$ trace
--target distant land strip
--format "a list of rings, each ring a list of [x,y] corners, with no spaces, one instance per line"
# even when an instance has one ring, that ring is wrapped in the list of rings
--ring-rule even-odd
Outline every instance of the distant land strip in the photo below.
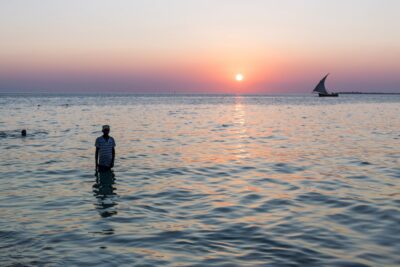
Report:
[[[382,95],[400,95],[400,93],[393,93],[377,92],[338,92],[338,94],[367,94]]]

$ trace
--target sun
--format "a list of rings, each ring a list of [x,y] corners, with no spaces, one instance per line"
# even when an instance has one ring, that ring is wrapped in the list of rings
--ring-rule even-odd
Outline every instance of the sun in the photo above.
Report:
[[[237,75],[236,73],[235,80],[239,82],[243,81],[244,77],[241,73],[238,73]]]

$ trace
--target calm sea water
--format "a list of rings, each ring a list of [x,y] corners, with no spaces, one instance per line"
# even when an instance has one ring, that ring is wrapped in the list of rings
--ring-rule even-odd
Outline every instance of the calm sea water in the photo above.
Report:
[[[0,212],[0,257],[2,266],[399,266],[400,260],[400,96],[364,95],[345,95],[333,99],[308,96],[157,96],[135,95],[4,95],[0,95]],[[96,181],[94,174],[94,140],[99,136],[102,124],[111,124],[111,134],[117,142],[114,173],[105,173]],[[19,133],[24,127],[29,135],[22,139]]]

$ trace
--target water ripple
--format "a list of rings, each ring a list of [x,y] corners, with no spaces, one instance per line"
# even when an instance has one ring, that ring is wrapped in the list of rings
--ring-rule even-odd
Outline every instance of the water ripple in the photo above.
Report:
[[[345,96],[331,101],[303,96],[284,97],[196,96],[27,96],[0,97],[0,148],[0,171],[3,179],[0,188],[0,253],[3,266],[314,266],[398,266],[400,246],[400,184],[399,151],[393,141],[399,138],[398,131],[400,123],[398,97],[366,96],[362,99]],[[109,123],[117,143],[117,157],[114,173],[102,173],[95,178],[93,165],[94,141],[100,133],[99,125]],[[28,129],[28,137],[20,138],[20,128]]]

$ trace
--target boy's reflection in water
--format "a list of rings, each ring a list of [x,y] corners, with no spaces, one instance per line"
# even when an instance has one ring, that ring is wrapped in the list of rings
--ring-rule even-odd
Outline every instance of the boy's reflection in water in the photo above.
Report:
[[[102,217],[109,217],[117,214],[117,210],[114,206],[118,205],[116,201],[117,194],[113,191],[117,189],[114,186],[115,176],[112,170],[108,169],[106,170],[100,170],[95,174],[96,178],[96,182],[93,186],[93,190],[94,194],[98,201],[95,205],[97,209]]]

